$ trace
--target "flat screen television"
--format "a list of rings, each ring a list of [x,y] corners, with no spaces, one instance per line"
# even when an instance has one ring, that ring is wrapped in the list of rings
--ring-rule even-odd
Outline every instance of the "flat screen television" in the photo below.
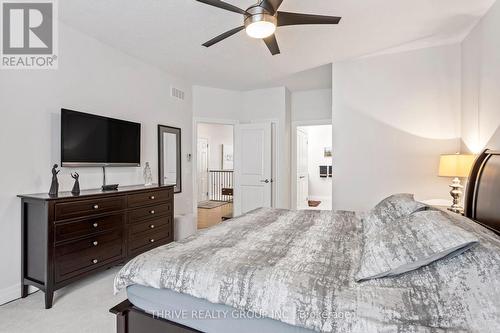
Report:
[[[99,166],[140,166],[141,124],[132,122],[95,115],[65,109],[61,109],[61,166],[66,167]]]

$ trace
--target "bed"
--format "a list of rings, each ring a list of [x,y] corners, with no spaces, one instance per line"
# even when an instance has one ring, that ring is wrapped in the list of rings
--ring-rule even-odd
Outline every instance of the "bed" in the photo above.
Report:
[[[153,332],[326,332],[408,332],[461,331],[498,332],[500,328],[500,240],[497,235],[500,229],[500,152],[485,151],[476,159],[466,196],[466,218],[452,213],[446,215],[453,224],[428,230],[429,235],[449,230],[457,234],[451,240],[464,239],[467,246],[451,249],[439,260],[416,267],[405,273],[395,270],[383,277],[374,275],[365,281],[359,274],[370,249],[366,229],[378,232],[379,228],[367,227],[369,218],[349,212],[296,211],[261,209],[202,232],[187,240],[153,250],[130,261],[115,278],[115,289],[127,289],[128,299],[110,310],[117,316],[117,333]]]

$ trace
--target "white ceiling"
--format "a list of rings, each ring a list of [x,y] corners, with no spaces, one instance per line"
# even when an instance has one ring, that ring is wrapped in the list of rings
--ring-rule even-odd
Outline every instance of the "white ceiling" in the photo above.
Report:
[[[258,88],[289,82],[291,86],[301,89],[317,85],[323,88],[326,73],[330,69],[324,66],[317,70],[310,69],[337,61],[361,56],[394,48],[400,49],[408,44],[430,45],[460,41],[496,0],[285,0],[280,10],[316,14],[342,16],[341,24],[337,26],[295,26],[278,28],[277,36],[282,54],[272,57],[263,42],[249,38],[242,32],[208,49],[201,46],[204,42],[225,31],[243,24],[241,15],[211,7],[192,0],[66,0],[59,2],[61,21],[105,43],[199,85],[242,90]],[[244,9],[253,4],[257,0],[226,0]],[[314,80],[323,80],[320,84]]]

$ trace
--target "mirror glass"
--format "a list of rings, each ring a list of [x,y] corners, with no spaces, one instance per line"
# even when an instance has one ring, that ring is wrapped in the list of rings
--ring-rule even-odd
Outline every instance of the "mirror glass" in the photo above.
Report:
[[[182,189],[181,184],[181,129],[167,126],[160,125],[158,126],[159,162],[159,180],[161,185],[175,185],[174,189],[174,193],[180,193]]]

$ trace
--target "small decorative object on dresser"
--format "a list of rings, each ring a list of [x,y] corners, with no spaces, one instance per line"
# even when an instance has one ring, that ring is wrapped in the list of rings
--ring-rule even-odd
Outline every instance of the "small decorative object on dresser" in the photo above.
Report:
[[[57,196],[58,194],[59,184],[57,176],[60,171],[61,170],[57,170],[58,166],[58,164],[54,164],[52,168],[52,180],[50,189],[48,194],[51,196]]]
[[[71,192],[74,195],[79,195],[80,193],[79,176],[79,175],[76,171],[73,175],[73,173],[71,173],[71,177],[76,180],[75,181],[75,182]]]
[[[145,165],[143,173],[145,184],[145,186],[149,186],[152,185],[152,174],[149,163],[150,162],[146,162]]]
[[[28,286],[32,285],[45,292],[45,305],[47,309],[52,307],[53,292],[81,278],[116,265],[121,264],[141,253],[173,241],[173,186],[160,186],[154,185],[146,187],[141,185],[122,187],[113,192],[103,192],[99,189],[82,191],[79,196],[68,192],[62,192],[56,197],[45,194],[19,195],[22,200],[21,207],[21,223],[22,241],[21,246],[22,270],[21,282],[23,299],[28,295]]]
[[[461,204],[461,199],[463,186],[461,185],[460,178],[467,178],[474,162],[475,156],[473,155],[467,155],[456,153],[458,154],[446,155],[442,155],[440,159],[439,172],[439,177],[449,177],[454,178],[453,183],[449,186],[453,189],[450,192],[453,199],[453,203],[449,210],[456,213],[463,213],[464,210]]]

